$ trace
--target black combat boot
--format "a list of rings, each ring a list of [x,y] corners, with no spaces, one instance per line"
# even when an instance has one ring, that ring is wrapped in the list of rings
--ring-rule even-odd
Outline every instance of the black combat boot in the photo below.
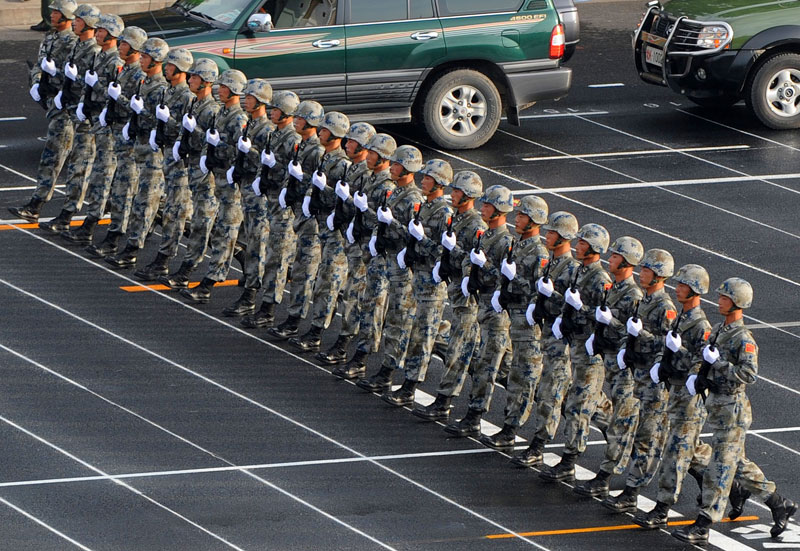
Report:
[[[204,304],[210,301],[212,287],[214,287],[215,281],[208,278],[204,277],[199,284],[193,289],[184,289],[180,291],[180,295],[192,303],[199,304]]]
[[[792,501],[782,497],[776,491],[764,502],[770,509],[772,513],[774,524],[770,531],[771,537],[776,538],[786,529],[789,518],[795,514],[798,508],[797,504]]]
[[[613,474],[600,469],[596,474],[595,478],[576,484],[573,490],[576,494],[588,497],[605,496],[608,494],[609,488],[609,481],[612,475]]]
[[[318,351],[321,343],[322,328],[312,325],[304,335],[289,339],[289,343],[295,346],[305,352]]]
[[[88,245],[91,243],[93,233],[99,221],[99,219],[93,216],[87,216],[79,227],[74,228],[70,228],[60,234],[64,239],[77,245]]]
[[[241,317],[255,312],[255,301],[257,293],[257,289],[253,289],[245,288],[242,294],[236,302],[232,305],[223,309],[223,315],[229,317]]]
[[[139,246],[127,243],[123,251],[115,256],[108,256],[103,259],[115,268],[128,268],[133,267],[136,263]]]
[[[347,357],[348,347],[353,337],[340,335],[332,347],[325,352],[319,352],[315,357],[322,365],[336,365],[347,361]]]
[[[441,394],[437,394],[435,400],[429,405],[424,407],[420,406],[417,407],[411,412],[416,416],[426,420],[433,421],[445,420],[449,418],[452,397]]]
[[[481,411],[473,408],[469,408],[466,415],[460,420],[446,426],[444,430],[448,433],[460,437],[478,436],[481,432],[481,427],[480,423],[482,415]]]
[[[665,528],[667,525],[670,506],[662,502],[657,502],[654,508],[650,511],[646,513],[641,513],[636,515],[633,522],[641,527],[648,529],[652,529]]]
[[[360,350],[356,350],[353,358],[342,367],[337,367],[332,370],[332,374],[336,377],[349,380],[361,378],[366,374],[366,361],[369,354]]]
[[[712,523],[710,519],[703,515],[699,515],[694,523],[690,525],[687,525],[675,530],[671,534],[672,536],[682,541],[693,544],[704,544],[708,543],[709,529]]]
[[[188,288],[189,277],[194,268],[191,263],[183,262],[179,268],[175,273],[159,277],[158,282],[173,290],[179,290]]]
[[[133,275],[137,280],[148,282],[157,280],[160,277],[168,275],[169,272],[168,265],[170,257],[164,254],[159,252],[153,261],[145,267],[135,271]]]
[[[508,452],[513,450],[516,438],[516,432],[517,428],[511,425],[504,424],[503,428],[498,432],[491,436],[483,435],[480,438],[480,442],[489,447],[495,449]]]
[[[382,399],[386,402],[394,406],[400,407],[410,405],[414,403],[415,391],[418,382],[405,379],[401,387],[394,391],[387,390],[382,396]]]
[[[432,356],[438,357],[443,363],[446,363],[447,353],[448,349],[448,345],[442,342],[435,342],[432,352]]]
[[[703,474],[699,472],[693,468],[688,469],[688,473],[697,483],[699,488],[699,492],[697,496],[696,501],[698,508],[702,507],[703,481]]]
[[[271,326],[274,321],[274,317],[275,303],[263,301],[259,310],[252,315],[243,317],[241,321],[241,325],[248,328],[261,328]]]
[[[39,217],[41,208],[44,203],[44,201],[32,197],[27,204],[19,207],[8,207],[8,210],[15,216],[23,219],[31,223],[36,223]]]
[[[551,467],[547,467],[539,474],[540,478],[551,481],[555,481],[570,480],[574,479],[577,454],[568,453],[564,452],[559,463]]]
[[[730,520],[734,520],[741,515],[745,506],[747,500],[750,496],[751,492],[742,487],[742,486],[738,481],[734,479],[729,495],[729,501],[731,508],[729,515],[728,514]]]
[[[269,329],[268,332],[271,336],[285,340],[298,334],[299,324],[302,319],[298,316],[289,315],[286,320],[277,326]]]
[[[381,392],[387,389],[391,386],[392,375],[394,370],[390,367],[382,365],[377,373],[367,378],[361,379],[355,384],[360,388],[369,392]]]
[[[39,228],[54,233],[60,233],[69,230],[71,220],[74,214],[73,212],[67,211],[62,209],[58,216],[47,222],[39,222]]]
[[[245,274],[246,249],[241,245],[237,242],[234,247],[234,251],[233,258],[239,263],[242,274]],[[238,281],[238,286],[243,287],[245,284],[245,276],[243,275]]]
[[[533,438],[527,449],[520,454],[516,455],[512,458],[512,463],[520,467],[528,467],[536,465],[541,465],[543,462],[544,441],[538,438]]]
[[[115,254],[117,251],[119,242],[124,234],[121,232],[117,232],[109,231],[101,244],[97,246],[95,245],[90,245],[84,250],[92,256],[98,258],[103,258]]]
[[[602,503],[604,507],[615,512],[620,513],[635,512],[637,507],[639,488],[626,485],[625,490],[615,497],[611,496],[607,497]]]

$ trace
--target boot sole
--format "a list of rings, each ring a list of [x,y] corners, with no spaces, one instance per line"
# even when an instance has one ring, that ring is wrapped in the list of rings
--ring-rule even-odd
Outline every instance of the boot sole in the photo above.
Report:
[[[412,414],[417,417],[424,420],[433,422],[438,421],[445,421],[449,419],[449,413],[447,414],[428,415],[417,410],[413,410]]]
[[[243,316],[251,315],[255,312],[255,308],[245,311],[233,311],[225,309],[222,313],[226,317],[245,317]]]
[[[505,443],[499,444],[495,442],[490,441],[487,439],[481,438],[479,441],[485,446],[496,450],[505,452],[513,450],[514,446],[514,443]]]
[[[708,538],[690,538],[686,537],[681,534],[680,535],[676,532],[673,532],[671,535],[675,538],[686,543],[697,545],[704,546],[708,544]]]
[[[454,436],[461,437],[472,437],[480,435],[480,429],[467,431],[462,431],[458,429],[450,429],[450,427],[445,427],[445,432]]]
[[[619,507],[614,504],[603,501],[602,504],[605,508],[616,513],[631,513],[637,511],[637,506],[635,505],[623,507]]]
[[[511,462],[514,465],[520,468],[527,468],[535,466],[539,466],[543,465],[543,459],[537,459],[528,461],[517,458],[513,458]]]
[[[337,359],[333,359],[322,357],[318,355],[314,358],[322,365],[338,365],[346,363],[347,359],[345,358]]]
[[[539,474],[539,478],[549,481],[555,482],[566,481],[570,481],[575,479],[575,475],[574,472],[566,475],[553,475],[545,471]]]
[[[787,515],[786,516],[786,520],[783,529],[778,532],[773,534],[772,529],[770,532],[772,538],[776,538],[784,532],[788,526],[789,521],[793,515],[797,512],[798,506],[795,504],[786,510]]]
[[[651,523],[647,523],[643,521],[638,521],[635,517],[633,520],[634,523],[644,529],[651,530],[662,529],[668,526],[667,522]]]
[[[576,485],[573,490],[575,494],[586,497],[604,497],[608,495],[609,491],[608,489],[602,490],[604,491],[599,491],[584,489]]]

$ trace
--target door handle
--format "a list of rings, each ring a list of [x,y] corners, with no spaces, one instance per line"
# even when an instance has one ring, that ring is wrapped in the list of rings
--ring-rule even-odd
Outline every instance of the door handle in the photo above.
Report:
[[[318,40],[313,42],[312,45],[313,47],[318,48],[325,49],[338,46],[340,45],[340,40],[335,39],[331,40]]]
[[[424,41],[433,39],[438,38],[439,34],[437,31],[430,31],[426,32],[416,32],[410,35],[411,38],[415,40]]]

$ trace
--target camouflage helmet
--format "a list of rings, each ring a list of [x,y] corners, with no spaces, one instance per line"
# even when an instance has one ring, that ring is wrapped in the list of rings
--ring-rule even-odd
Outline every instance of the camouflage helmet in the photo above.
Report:
[[[173,64],[180,72],[186,72],[190,70],[194,61],[192,54],[189,50],[182,48],[175,49],[171,49],[163,62]]]
[[[688,264],[679,268],[678,272],[674,275],[673,280],[676,283],[682,283],[686,285],[695,293],[699,295],[706,294],[709,289],[710,278],[708,273],[705,268],[696,264]]]
[[[746,280],[737,277],[733,277],[725,280],[717,289],[717,293],[730,299],[738,309],[745,309],[751,307],[753,299],[753,288]]]
[[[632,266],[638,265],[641,261],[644,255],[644,249],[642,244],[638,239],[628,236],[623,236],[618,238],[612,243],[608,249],[608,253],[616,253],[623,257],[628,264]]]
[[[346,139],[355,141],[357,143],[362,147],[366,147],[366,146],[370,139],[374,136],[376,132],[374,128],[371,124],[363,122],[358,122],[353,124],[352,124],[345,136]]]
[[[272,87],[268,81],[264,79],[257,78],[248,80],[244,92],[245,95],[250,95],[252,96],[261,103],[267,105],[272,101],[273,93]]]
[[[102,14],[99,19],[96,27],[105,29],[111,37],[118,38],[125,28],[123,20],[118,15],[112,14]]]
[[[222,73],[216,83],[221,86],[223,85],[228,88],[233,96],[241,96],[244,92],[247,81],[246,76],[241,71],[233,69],[228,69]]]
[[[293,116],[304,119],[309,126],[318,127],[322,124],[324,117],[324,108],[318,102],[311,100],[303,100],[297,107],[293,114]]]
[[[55,11],[59,11],[65,19],[71,20],[75,18],[75,11],[77,8],[77,3],[73,0],[53,0],[49,3],[48,8]]]
[[[271,102],[267,105],[272,109],[277,109],[287,116],[291,116],[297,108],[300,102],[299,98],[296,93],[289,91],[279,91],[274,93]]]
[[[564,239],[571,241],[577,236],[578,228],[578,222],[575,216],[568,212],[564,211],[558,211],[549,215],[548,222],[541,227],[546,231],[553,231],[559,234]]]
[[[366,146],[368,150],[373,151],[379,155],[381,159],[388,160],[393,154],[397,147],[394,138],[384,133],[376,133],[369,141]]]
[[[140,51],[147,40],[148,39],[147,34],[144,30],[136,26],[129,26],[124,29],[118,37],[118,41],[123,41],[129,44],[130,48],[135,51]]]
[[[648,268],[653,271],[656,276],[666,278],[672,277],[674,273],[674,260],[672,256],[668,251],[661,249],[650,249],[645,253],[640,265],[641,268]]]
[[[87,27],[92,28],[96,28],[97,24],[99,21],[101,12],[98,8],[90,4],[79,4],[74,12],[74,16],[83,20]]]
[[[419,172],[424,175],[430,176],[439,186],[448,186],[453,179],[453,171],[451,166],[448,162],[438,159],[432,159],[427,161],[423,167]]]
[[[520,212],[528,216],[533,224],[541,225],[547,222],[549,209],[547,203],[540,197],[536,195],[529,195],[522,198],[519,202],[517,209]]]
[[[483,191],[483,185],[482,180],[478,174],[471,171],[463,170],[456,173],[450,186],[451,188],[460,190],[465,195],[472,199],[476,199],[482,195]]]
[[[492,205],[496,210],[502,213],[510,213],[513,209],[513,196],[510,190],[504,186],[500,185],[493,185],[486,189],[481,199],[482,202]]]
[[[213,83],[218,79],[219,71],[216,62],[208,58],[201,58],[196,60],[188,72],[191,75],[198,75],[205,83]]]
[[[336,138],[344,138],[350,129],[350,122],[348,117],[342,113],[338,112],[330,112],[326,113],[320,126],[326,129]]]
[[[577,234],[578,238],[587,242],[595,253],[604,254],[608,249],[610,237],[606,229],[601,225],[593,223],[589,223],[581,227]]]
[[[169,46],[163,39],[157,38],[149,38],[143,43],[140,53],[149,55],[155,63],[163,62],[167,56],[169,51]]]
[[[396,148],[394,152],[389,159],[393,163],[399,163],[407,172],[414,173],[419,172],[423,166],[423,160],[421,152],[416,147],[409,145],[403,145]]]

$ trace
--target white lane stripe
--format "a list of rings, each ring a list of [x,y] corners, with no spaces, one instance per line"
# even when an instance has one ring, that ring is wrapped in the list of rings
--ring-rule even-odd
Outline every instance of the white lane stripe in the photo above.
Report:
[[[721,123],[713,120],[687,111],[682,109],[675,109],[675,110],[684,114],[722,127],[772,144],[777,145],[800,153],[800,148],[795,147],[754,133]]]
[[[758,438],[766,441],[789,452],[800,456],[800,451],[794,449],[781,443],[774,440],[766,437],[759,433],[755,432],[751,433]]]
[[[604,84],[592,84],[588,85],[588,88],[608,88],[619,87],[623,87],[626,85],[623,83],[606,83]]]
[[[18,116],[16,117],[6,117],[0,118],[0,122],[4,122],[19,121],[26,120],[26,117],[22,116]]]
[[[776,322],[769,324],[747,324],[746,327],[750,329],[762,329],[775,327],[792,328],[796,327],[800,327],[800,322]]]
[[[667,154],[673,154],[677,152],[723,151],[749,149],[750,145],[733,145],[729,146],[716,146],[681,148],[677,148],[673,150],[662,149],[652,150],[624,151],[598,153],[594,153],[567,155],[562,155],[531,157],[525,157],[521,160],[531,162],[542,161],[565,160],[593,158],[601,158],[633,156],[641,156]]]
[[[233,544],[206,528],[182,515],[176,511],[164,505],[135,488],[124,482],[117,480],[111,481],[127,489],[151,503],[175,516],[229,547],[240,551],[244,551],[241,548]],[[23,433],[89,469],[103,476],[109,476],[105,472],[62,448],[1,415],[0,420],[5,423]]]
[[[0,496],[0,502],[19,513],[27,518],[80,549],[84,551],[93,551],[90,548],[82,544],[41,520],[14,504],[5,499]]]
[[[0,187],[0,192],[19,191],[30,191],[36,189],[37,186],[15,186],[13,187]],[[61,189],[65,188],[65,185],[56,185],[55,188],[57,189]],[[2,165],[0,165],[3,168],[9,168]]]
[[[609,111],[585,111],[587,112],[561,113],[546,113],[535,115],[525,115],[518,117],[522,120],[533,119],[562,118],[578,116],[592,116],[609,114]],[[501,120],[507,120],[506,117],[501,117]]]
[[[29,181],[36,182],[37,180],[26,175],[20,172],[5,165],[1,164],[0,163],[0,168],[4,169]]]

